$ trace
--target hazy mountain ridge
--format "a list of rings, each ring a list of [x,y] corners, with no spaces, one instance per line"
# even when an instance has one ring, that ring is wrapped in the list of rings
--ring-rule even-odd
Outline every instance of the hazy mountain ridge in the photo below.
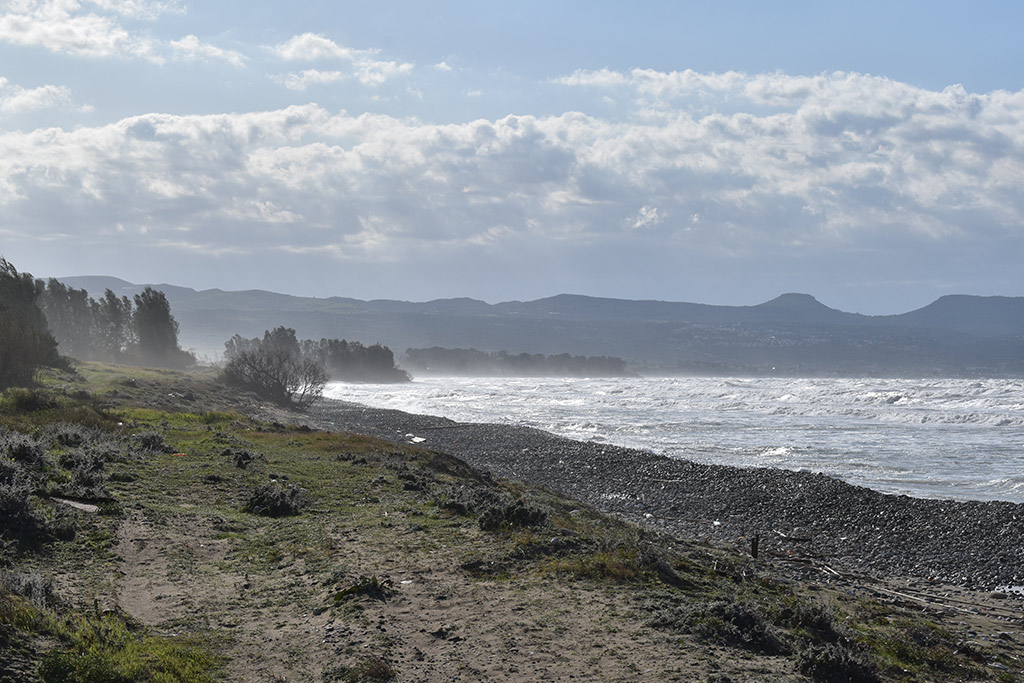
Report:
[[[870,316],[832,309],[809,295],[788,293],[754,306],[722,306],[697,303],[614,299],[565,294],[532,301],[512,301],[493,304],[467,298],[419,302],[299,297],[258,290],[234,291],[192,289],[163,284],[152,286],[164,292],[181,327],[182,344],[208,356],[217,355],[230,335],[256,336],[280,324],[292,327],[304,338],[341,338],[390,346],[399,357],[408,348],[439,346],[522,353],[604,355],[623,357],[633,369],[657,372],[996,376],[1024,376],[1024,297],[945,296],[922,308],[898,315]],[[145,287],[110,277],[67,277],[60,280],[97,296],[107,287],[128,296]]]

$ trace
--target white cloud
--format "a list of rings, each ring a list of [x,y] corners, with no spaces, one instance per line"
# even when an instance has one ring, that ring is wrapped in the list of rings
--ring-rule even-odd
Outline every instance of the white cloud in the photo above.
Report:
[[[284,77],[272,76],[271,79],[281,83],[291,90],[303,91],[311,85],[320,85],[345,80],[349,76],[339,71],[322,71],[314,69],[310,69],[297,73],[291,73]]]
[[[449,66],[446,61],[442,61],[434,65],[434,69],[445,72],[449,72],[453,70],[451,66]]]
[[[379,85],[394,77],[410,73],[414,66],[410,63],[398,63],[390,61],[355,62],[355,75],[358,80],[365,85]]]
[[[172,41],[170,45],[178,58],[190,61],[201,59],[211,59],[224,61],[237,67],[244,67],[246,60],[245,56],[236,51],[223,49],[200,41],[196,35],[189,35],[178,41]]]
[[[17,45],[42,47],[50,51],[88,57],[131,56],[158,62],[163,58],[158,54],[156,42],[146,37],[133,35],[110,17],[87,10],[77,0],[10,0],[0,5],[0,41]],[[134,11],[141,12],[145,6],[155,10],[154,3],[127,3],[106,2],[94,4],[105,10],[119,10],[123,15],[132,7],[138,6]]]
[[[623,73],[606,69],[596,70],[598,71],[582,70],[578,70],[571,75],[555,79],[556,83],[569,86],[593,86],[604,87],[625,85],[630,82],[629,77]]]
[[[222,60],[239,67],[244,65],[245,57],[236,51],[222,49],[200,41],[195,35],[188,35],[180,40],[167,43],[144,33],[130,31],[119,23],[119,18],[153,21],[166,12],[184,12],[184,8],[176,1],[112,0],[0,0],[0,41],[22,46],[39,47],[53,52],[91,58],[117,57],[122,58],[139,58],[158,64],[166,63],[168,57],[190,61],[201,59]]]
[[[633,229],[641,229],[651,227],[659,224],[664,220],[665,216],[659,213],[658,208],[645,205],[641,207],[632,224]]]
[[[46,85],[29,89],[10,84],[6,78],[0,76],[0,115],[20,114],[29,111],[44,109],[70,104],[71,98],[70,90],[64,86]]]
[[[88,2],[105,10],[129,17],[152,20],[166,13],[183,13],[186,9],[176,0],[88,0]]]
[[[410,73],[414,69],[414,64],[375,59],[380,50],[358,50],[341,46],[320,34],[306,33],[301,35],[297,35],[285,42],[268,48],[275,54],[285,61],[341,61],[350,63],[351,75],[364,85],[377,86],[397,76]],[[340,71],[321,71],[313,69],[274,79],[292,89],[303,90],[310,84],[332,82],[342,79]]]
[[[789,258],[787,253],[857,253],[894,243],[915,249],[951,240],[1002,253],[1020,251],[1024,221],[1024,93],[971,94],[957,87],[932,92],[884,79],[842,73],[810,78],[690,74],[651,87],[659,75],[645,72],[640,78],[600,76],[601,88],[652,91],[665,98],[680,89],[721,92],[746,105],[730,113],[704,113],[702,107],[656,102],[649,116],[612,120],[574,112],[548,117],[517,116],[442,125],[371,114],[332,114],[314,104],[266,112],[209,116],[144,115],[101,127],[0,134],[0,207],[8,224],[24,226],[24,234],[45,234],[53,223],[96,237],[100,225],[148,226],[149,233],[124,238],[153,244],[201,244],[212,253],[243,243],[248,250],[325,250],[342,258],[423,258],[452,253],[500,253],[507,248],[555,253],[558,244],[574,244],[577,249],[642,250],[652,258],[677,253],[714,260]],[[330,82],[338,72],[310,70],[305,82]]]
[[[307,33],[294,36],[285,42],[269,48],[274,54],[287,61],[315,61],[325,59],[340,59],[352,61],[360,58],[365,59],[375,55],[377,51],[367,50],[360,51],[344,47],[319,34]]]

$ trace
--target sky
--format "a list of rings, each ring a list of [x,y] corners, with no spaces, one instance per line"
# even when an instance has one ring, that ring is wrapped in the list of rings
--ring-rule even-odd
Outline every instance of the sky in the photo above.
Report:
[[[255,288],[306,296],[426,300],[464,296],[488,301],[531,300],[561,293],[750,306],[787,292],[809,293],[833,308],[869,314],[901,313],[949,294],[1024,296],[1024,2],[639,2],[301,2],[145,0],[0,0],[0,256],[35,276],[111,275],[133,282],[235,290]]]

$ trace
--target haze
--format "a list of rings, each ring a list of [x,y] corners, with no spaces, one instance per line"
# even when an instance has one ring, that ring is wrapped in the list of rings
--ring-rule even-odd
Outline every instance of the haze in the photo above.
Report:
[[[809,292],[834,309],[871,314],[899,313],[923,306],[945,294],[1024,296],[1024,89],[1021,7],[1015,3],[783,4],[724,2],[709,9],[650,2],[634,9],[619,3],[305,3],[229,2],[185,4],[176,0],[0,0],[0,254],[38,277],[96,274],[197,288],[263,289],[299,295],[415,300],[468,296],[492,302],[535,299],[561,293],[741,305],[760,303],[783,292]]]

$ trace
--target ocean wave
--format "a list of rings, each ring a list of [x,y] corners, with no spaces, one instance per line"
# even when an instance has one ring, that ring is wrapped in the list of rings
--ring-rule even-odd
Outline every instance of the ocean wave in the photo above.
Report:
[[[667,455],[730,465],[796,467],[825,472],[878,490],[906,492],[917,495],[1024,501],[1024,460],[1012,445],[1024,443],[1024,381],[992,380],[631,378],[590,380],[471,378],[430,378],[399,386],[328,385],[327,395],[373,406],[444,416],[460,421],[497,422],[534,426],[572,438],[595,439]]]

